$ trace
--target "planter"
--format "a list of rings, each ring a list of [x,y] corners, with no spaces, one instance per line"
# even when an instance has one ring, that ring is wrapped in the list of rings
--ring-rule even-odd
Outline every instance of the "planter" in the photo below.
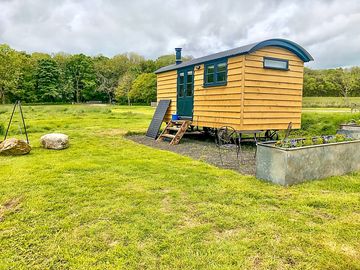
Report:
[[[340,128],[337,132],[338,134],[342,134],[355,139],[360,139],[360,125],[352,124],[343,124],[339,126],[341,127]]]
[[[342,175],[351,172],[360,170],[360,139],[354,141],[342,142],[325,144],[295,148],[283,148],[275,147],[273,143],[261,143],[257,145],[256,166],[256,177],[282,185],[291,185],[314,179],[319,179],[337,175]]]

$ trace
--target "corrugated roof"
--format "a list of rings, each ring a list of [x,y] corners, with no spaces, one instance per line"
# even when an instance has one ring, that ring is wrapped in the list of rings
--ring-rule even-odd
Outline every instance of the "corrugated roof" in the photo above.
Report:
[[[267,46],[274,46],[284,48],[291,51],[299,57],[302,61],[306,62],[314,60],[312,56],[303,48],[299,45],[291,41],[284,39],[270,39],[259,42],[250,44],[236,48],[213,54],[191,60],[177,65],[175,64],[163,67],[155,71],[155,73],[161,73],[167,71],[179,69],[185,67],[204,63],[218,59],[225,58],[238,55],[247,54],[255,51]]]

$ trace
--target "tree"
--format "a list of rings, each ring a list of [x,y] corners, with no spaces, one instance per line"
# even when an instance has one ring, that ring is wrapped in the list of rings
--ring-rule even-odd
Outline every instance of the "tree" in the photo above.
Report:
[[[336,85],[341,96],[343,96],[346,104],[348,104],[348,97],[354,89],[356,83],[355,78],[349,69],[345,69],[339,68],[334,71],[331,77],[331,81]]]
[[[20,62],[20,75],[18,79],[17,85],[18,86],[8,93],[7,97],[9,102],[15,102],[16,100],[20,100],[26,102],[37,102],[36,83],[35,73],[37,64],[35,60],[30,55],[23,52],[19,52],[18,54]]]
[[[60,81],[60,70],[58,65],[56,61],[50,58],[48,59],[43,59],[39,60],[36,75],[38,92],[42,100],[48,102],[53,102],[59,100],[61,97],[61,93],[59,89]]]
[[[74,92],[74,98],[77,103],[81,102],[83,97],[87,99],[90,97],[96,86],[96,81],[94,68],[93,63],[91,58],[82,54],[78,54],[70,57],[70,58],[66,66],[66,75],[71,81]]]
[[[152,73],[145,73],[141,74],[133,81],[130,93],[129,94],[130,99],[134,100],[136,102],[150,104],[151,101],[155,101],[156,99],[156,75]]]
[[[164,55],[157,58],[155,62],[156,69],[155,70],[160,68],[166,66],[173,64],[175,64],[175,54],[171,54],[169,55]],[[182,61],[185,62],[190,60],[194,58],[191,56],[184,56],[183,58],[182,56]]]
[[[131,105],[130,93],[132,86],[132,84],[135,78],[135,73],[129,70],[119,78],[118,85],[118,86],[115,91],[115,94],[117,99],[121,104],[123,100],[126,101],[129,106]]]
[[[352,67],[351,70],[352,76],[354,76],[354,88],[351,94],[353,95],[351,96],[360,96],[360,67]]]
[[[7,45],[3,43],[0,47],[0,100],[3,105],[6,102],[7,96],[15,91],[16,91],[21,75],[21,55]]]
[[[94,62],[96,77],[98,86],[96,91],[106,94],[108,102],[111,103],[115,95],[115,90],[117,86],[119,77],[119,71],[115,61],[104,56],[100,56],[96,58],[95,57]]]
[[[59,85],[58,85],[61,98],[62,102],[74,101],[73,100],[73,90],[72,81],[68,73],[67,72],[67,65],[70,60],[71,56],[71,55],[64,53],[58,53],[53,55],[53,58],[56,62],[59,68]]]

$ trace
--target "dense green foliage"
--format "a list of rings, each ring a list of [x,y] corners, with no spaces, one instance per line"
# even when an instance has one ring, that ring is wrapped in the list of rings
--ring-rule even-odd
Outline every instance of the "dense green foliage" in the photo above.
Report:
[[[13,50],[8,45],[2,44],[0,48],[0,103],[13,102],[20,99],[24,102],[31,103],[56,102],[73,102],[100,101],[110,103],[115,100],[121,103],[149,103],[156,100],[156,80],[153,72],[160,67],[174,63],[175,55],[167,55],[161,56],[156,60],[147,60],[138,54],[132,53],[117,55],[111,58],[100,55],[92,57],[81,54],[72,55],[61,53],[51,55],[42,53],[29,54]]]
[[[144,73],[142,74],[141,74],[135,79],[133,83],[132,88],[129,94],[130,98],[138,102],[144,101],[148,104],[152,101],[154,96],[156,96],[156,75],[152,73]]]
[[[360,67],[354,67],[346,69],[340,68],[335,69],[317,70],[313,70],[305,67],[304,76],[304,90],[303,92],[304,96],[315,96],[338,97],[343,97],[346,99],[351,96],[360,96]]]
[[[150,107],[63,105],[59,106],[23,106],[29,129],[29,135],[33,150],[29,155],[18,157],[0,157],[0,263],[2,269],[209,269],[360,269],[359,214],[360,173],[356,173],[314,181],[286,188],[258,180],[254,177],[223,169],[170,152],[139,145],[123,136],[129,131],[145,133],[154,111]],[[61,152],[42,149],[39,142],[40,136],[49,132],[64,132],[70,136],[70,148]],[[313,121],[332,121],[334,113],[319,113]],[[6,110],[0,117],[0,122],[8,119],[12,106],[0,106],[0,111]],[[309,121],[314,113],[304,113],[304,121]],[[351,116],[350,113],[338,113],[339,118]]]

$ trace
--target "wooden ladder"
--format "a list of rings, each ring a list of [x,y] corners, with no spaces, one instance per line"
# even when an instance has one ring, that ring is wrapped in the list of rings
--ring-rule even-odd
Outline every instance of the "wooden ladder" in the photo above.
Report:
[[[170,144],[171,145],[176,145],[178,144],[190,125],[191,125],[191,121],[185,120],[177,120],[175,121],[169,121],[166,126],[162,133],[158,137],[157,141],[161,141],[166,138],[171,139]],[[171,130],[176,132],[175,134],[171,134]]]

